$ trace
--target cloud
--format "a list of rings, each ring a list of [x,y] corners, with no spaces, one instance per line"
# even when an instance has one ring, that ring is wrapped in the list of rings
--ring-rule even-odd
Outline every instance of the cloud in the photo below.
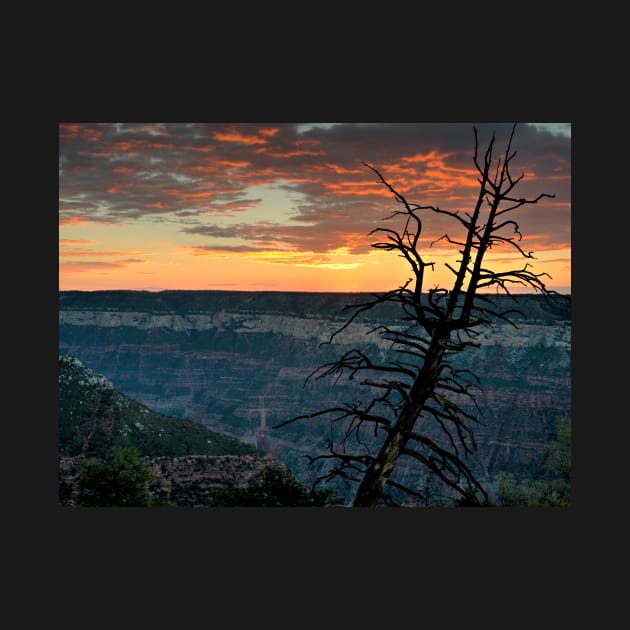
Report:
[[[249,252],[259,252],[264,251],[264,248],[244,245],[218,245],[214,246],[204,245],[200,245],[196,246],[186,246],[185,249],[190,251],[195,255],[207,255],[210,253],[223,254],[221,253],[227,254]]]
[[[213,131],[213,137],[221,142],[228,142],[250,146],[253,145],[266,144],[269,142],[269,138],[275,135],[279,130],[279,128],[261,128],[258,133],[244,133],[233,128],[230,128],[223,131]]]
[[[124,267],[125,263],[115,262],[91,261],[67,261],[59,264],[59,270],[68,273],[79,273],[89,271]]]
[[[219,257],[236,253],[254,262],[272,264],[288,264],[300,267],[310,267],[342,270],[356,268],[362,265],[360,261],[341,262],[328,255],[324,255],[313,252],[274,250],[270,248],[258,248],[246,246],[197,246],[188,248],[196,255],[201,255]]]
[[[99,216],[92,212],[78,211],[73,208],[70,213],[65,213],[62,217],[60,212],[59,226],[61,227],[81,225],[87,223],[111,224],[119,222],[108,217]],[[60,209],[62,204],[60,202]]]
[[[103,270],[107,270],[123,268],[131,264],[144,263],[144,259],[129,258],[115,261],[99,261],[95,260],[83,261],[60,261],[59,266],[59,272],[68,274],[81,273]]]
[[[60,226],[76,225],[82,222],[115,223],[139,221],[146,219],[181,221],[181,231],[214,239],[235,239],[231,247],[325,253],[346,247],[353,253],[367,253],[371,240],[365,235],[397,206],[391,194],[361,162],[372,164],[411,202],[436,205],[449,210],[467,210],[474,205],[478,184],[472,159],[475,139],[472,124],[341,123],[332,125],[263,124],[116,124],[72,124],[60,126]],[[541,130],[532,125],[520,125],[515,136],[515,175],[528,174],[519,186],[522,195],[535,196],[540,192],[556,193],[556,198],[522,212],[522,227],[549,236],[539,242],[544,248],[559,242],[569,242],[569,225],[571,172],[570,137]],[[205,216],[228,217],[239,213],[245,217],[264,203],[258,195],[253,198],[249,188],[271,186],[294,197],[291,217],[281,221],[242,220],[237,227],[205,223]],[[503,151],[511,124],[477,124],[480,151],[496,130],[496,151]],[[426,223],[426,236],[434,238],[454,228],[448,218],[432,216]]]
[[[558,136],[571,138],[571,123],[530,123],[540,132],[547,133]]]
[[[141,253],[133,250],[115,251],[92,250],[76,247],[69,247],[64,243],[69,239],[60,239],[60,248],[59,253],[60,257],[69,257],[80,258],[85,257],[89,258],[100,257],[112,257],[129,256]]]
[[[231,239],[239,242],[232,247],[238,247],[240,251],[245,251],[245,247],[255,250],[265,250],[306,251],[323,254],[346,247],[353,254],[367,253],[371,249],[370,244],[373,239],[366,234],[372,226],[372,222],[365,222],[363,231],[351,216],[333,215],[333,219],[329,218],[315,222],[317,229],[313,229],[313,223],[302,225],[287,225],[269,222],[243,223],[227,226],[214,224],[184,228],[183,232],[209,237],[213,239]],[[225,244],[215,242],[207,248],[228,250]]]
[[[242,199],[235,201],[209,204],[210,207],[202,211],[202,214],[221,215],[231,215],[235,212],[243,212],[252,209],[261,203],[262,199],[260,197],[255,199]]]
[[[73,239],[63,238],[59,240],[59,245],[64,246],[71,245],[69,246],[82,245],[92,245],[96,243],[96,240],[82,239]]]

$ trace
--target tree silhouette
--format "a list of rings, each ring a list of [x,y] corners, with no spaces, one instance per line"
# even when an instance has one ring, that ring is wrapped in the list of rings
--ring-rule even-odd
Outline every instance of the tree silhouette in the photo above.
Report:
[[[534,273],[529,263],[509,271],[493,271],[483,260],[494,244],[511,246],[526,260],[534,257],[519,246],[522,235],[512,213],[523,206],[556,196],[543,193],[529,200],[514,193],[524,174],[514,178],[509,170],[517,151],[511,150],[516,124],[512,128],[504,154],[494,157],[494,133],[481,157],[475,126],[473,162],[478,173],[479,191],[473,210],[464,212],[443,210],[436,206],[411,203],[395,189],[375,167],[363,162],[392,194],[398,206],[387,219],[401,221],[402,228],[378,227],[369,233],[383,237],[371,247],[397,253],[407,261],[413,277],[398,288],[357,305],[346,323],[332,335],[329,343],[361,314],[385,303],[398,306],[400,321],[383,323],[369,332],[390,343],[394,358],[386,363],[373,362],[361,349],[353,348],[337,360],[320,367],[307,378],[321,379],[329,376],[360,378],[360,384],[370,388],[370,402],[345,403],[290,419],[275,426],[280,427],[301,420],[328,416],[331,428],[338,427],[341,437],[329,440],[327,453],[308,458],[311,463],[328,459],[332,467],[319,480],[330,480],[338,476],[359,483],[351,506],[360,507],[395,503],[388,488],[394,488],[423,502],[423,484],[402,484],[391,476],[401,458],[408,458],[423,465],[429,474],[456,493],[458,505],[481,505],[488,495],[465,461],[476,448],[473,430],[479,411],[474,391],[481,384],[476,374],[453,366],[452,355],[477,347],[480,328],[491,327],[496,317],[517,327],[510,317],[524,314],[515,309],[501,311],[492,295],[481,291],[492,289],[517,301],[509,287],[520,284],[548,297],[556,292],[548,290],[543,281],[544,273]],[[464,228],[465,237],[459,238],[445,234],[437,240],[458,248],[459,256],[455,265],[445,264],[455,277],[451,289],[436,287],[425,290],[425,270],[434,266],[419,249],[424,217],[444,214]],[[471,401],[475,414],[463,409],[460,401]]]

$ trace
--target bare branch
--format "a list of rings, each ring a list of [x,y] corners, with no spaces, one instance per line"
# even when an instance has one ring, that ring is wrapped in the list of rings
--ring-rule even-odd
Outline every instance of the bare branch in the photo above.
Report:
[[[368,234],[381,237],[371,246],[378,250],[394,252],[408,263],[412,277],[396,289],[374,296],[366,302],[350,306],[352,313],[345,323],[330,336],[329,343],[363,313],[385,303],[399,307],[398,324],[380,324],[371,328],[368,334],[375,334],[390,347],[374,362],[362,349],[354,348],[344,353],[342,357],[315,370],[307,379],[329,377],[356,379],[361,373],[360,386],[370,387],[370,401],[335,405],[313,414],[299,416],[275,426],[284,426],[295,421],[327,416],[332,427],[328,454],[312,457],[312,461],[335,461],[336,465],[323,476],[328,480],[339,477],[359,482],[353,506],[373,506],[378,501],[392,501],[383,488],[388,486],[422,499],[422,493],[395,479],[392,475],[401,456],[411,457],[450,489],[467,498],[488,495],[463,459],[474,452],[476,445],[472,427],[479,423],[480,410],[475,394],[482,382],[472,371],[454,368],[449,361],[451,356],[479,345],[481,327],[491,327],[499,319],[516,327],[510,316],[524,314],[515,309],[500,310],[490,298],[479,293],[480,288],[493,286],[511,297],[510,286],[516,284],[532,287],[547,297],[553,294],[544,284],[545,273],[534,273],[528,266],[505,272],[494,271],[483,259],[492,246],[511,245],[525,258],[533,258],[532,252],[527,252],[518,244],[522,239],[519,224],[511,219],[497,221],[498,217],[522,206],[556,196],[543,193],[533,198],[519,198],[514,191],[525,175],[513,177],[510,171],[517,152],[512,147],[517,125],[512,127],[503,155],[494,158],[495,133],[491,137],[481,157],[478,134],[474,126],[474,151],[472,159],[478,175],[479,191],[474,207],[468,212],[444,210],[436,206],[411,203],[373,166],[364,163],[393,196],[397,206],[386,220],[399,221],[399,227],[377,227]],[[465,238],[453,238],[447,233],[429,244],[429,248],[440,242],[456,247],[460,256],[455,263],[444,263],[455,276],[451,290],[436,287],[423,294],[424,271],[435,263],[425,261],[419,246],[423,227],[422,212],[445,215],[465,228]],[[513,228],[513,236],[501,230]],[[337,450],[333,444],[333,436],[339,442]]]
[[[507,208],[502,209],[496,212],[495,216],[499,216],[506,213],[514,210],[524,205],[529,204],[535,204],[539,202],[543,198],[555,198],[555,194],[549,194],[541,193],[535,199],[531,199],[519,198],[521,199],[512,198],[507,196],[502,198],[502,200],[507,201],[514,202],[514,205]]]

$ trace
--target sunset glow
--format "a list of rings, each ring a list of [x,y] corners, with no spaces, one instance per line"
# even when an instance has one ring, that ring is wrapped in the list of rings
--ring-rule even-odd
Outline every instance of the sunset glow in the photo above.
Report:
[[[295,124],[69,123],[59,125],[59,289],[64,290],[137,289],[141,290],[196,289],[307,291],[383,291],[397,287],[409,278],[410,268],[392,252],[377,251],[370,246],[379,237],[368,233],[378,227],[401,227],[395,222],[382,222],[397,208],[395,199],[362,162],[372,165],[410,202],[452,210],[471,211],[479,191],[473,160],[474,142],[473,123],[444,124],[388,123]],[[518,246],[534,254],[534,260],[523,259],[513,247],[493,248],[486,260],[497,272],[520,268],[528,261],[535,273],[548,273],[547,286],[570,294],[571,278],[571,190],[570,125],[518,124],[513,144],[517,154],[512,164],[514,178],[526,173],[515,194],[519,197],[535,197],[542,192],[556,196],[519,209],[514,217],[519,223],[523,237]],[[450,217],[426,211],[420,249],[425,260],[435,263],[424,287],[452,285],[452,275],[444,263],[456,264],[459,252],[439,237],[458,237],[458,223]],[[511,124],[476,124],[482,149],[496,130],[495,157],[503,155]]]

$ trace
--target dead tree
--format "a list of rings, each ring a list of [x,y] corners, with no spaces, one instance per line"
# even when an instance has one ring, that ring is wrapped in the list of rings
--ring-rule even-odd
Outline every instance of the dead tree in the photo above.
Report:
[[[509,169],[516,154],[512,147],[514,124],[504,154],[494,159],[494,133],[481,158],[477,130],[473,127],[475,143],[473,162],[478,172],[479,192],[472,212],[448,211],[435,206],[411,203],[390,184],[377,169],[364,162],[392,194],[399,206],[388,219],[401,221],[402,229],[379,227],[369,233],[383,237],[371,247],[397,253],[406,260],[413,275],[403,286],[351,307],[355,310],[344,325],[332,335],[331,340],[349,326],[360,314],[387,302],[400,307],[401,321],[379,325],[370,332],[390,342],[395,358],[386,364],[375,363],[360,349],[352,349],[334,362],[321,366],[308,379],[334,376],[361,377],[360,383],[370,388],[373,398],[367,403],[347,403],[281,422],[278,427],[302,420],[328,416],[332,425],[343,428],[338,445],[329,440],[328,453],[308,458],[312,461],[329,460],[335,465],[320,479],[329,480],[339,476],[359,483],[351,506],[362,507],[391,502],[386,487],[392,487],[423,501],[423,487],[410,487],[393,480],[392,473],[403,456],[417,461],[458,496],[461,503],[476,505],[487,499],[487,494],[465,461],[476,448],[473,430],[479,410],[474,396],[480,380],[473,372],[456,368],[450,359],[453,355],[479,345],[476,340],[482,327],[489,327],[496,318],[515,324],[511,319],[519,310],[500,311],[491,295],[483,292],[491,288],[514,297],[510,291],[512,284],[523,285],[547,296],[556,293],[547,289],[542,278],[549,274],[532,272],[529,262],[520,268],[505,272],[494,271],[484,264],[484,257],[494,244],[513,246],[525,259],[533,259],[532,253],[522,250],[519,225],[510,215],[519,208],[556,195],[541,194],[531,199],[519,197],[514,190],[524,176],[513,177]],[[460,239],[445,234],[438,240],[457,247],[460,257],[454,266],[447,264],[454,277],[451,290],[437,287],[425,290],[425,270],[434,266],[419,250],[424,218],[433,214],[447,215],[464,228],[465,236]],[[455,400],[469,400],[475,413],[466,412]]]

